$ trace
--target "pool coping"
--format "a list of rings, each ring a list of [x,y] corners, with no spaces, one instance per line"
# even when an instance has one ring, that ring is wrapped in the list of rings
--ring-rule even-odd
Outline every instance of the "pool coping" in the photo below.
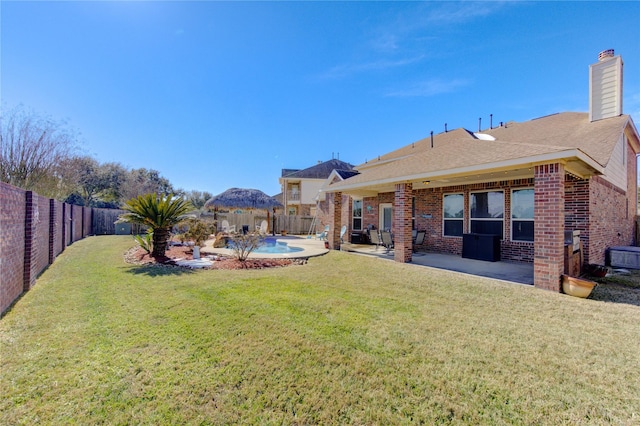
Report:
[[[266,237],[289,244],[294,247],[299,247],[303,249],[302,251],[286,253],[250,253],[248,259],[302,259],[324,255],[329,252],[329,249],[325,248],[324,241],[316,239],[315,237],[267,235]],[[213,247],[214,240],[207,240],[201,250],[201,255],[206,255],[210,254],[231,257],[235,256],[233,250],[225,248],[217,248]]]

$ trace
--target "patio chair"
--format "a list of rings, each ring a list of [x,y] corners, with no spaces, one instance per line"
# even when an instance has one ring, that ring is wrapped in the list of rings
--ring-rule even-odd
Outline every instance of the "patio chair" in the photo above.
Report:
[[[417,246],[422,245],[424,242],[426,231],[418,231],[415,239],[413,242],[413,252],[415,253],[417,250]]]
[[[330,225],[326,225],[324,229],[321,233],[316,233],[316,239],[327,240],[328,238],[328,233],[330,229]]]
[[[343,225],[340,232],[340,242],[341,244],[345,242],[344,241],[343,238],[347,230],[347,226],[345,225]]]
[[[388,253],[394,246],[392,236],[390,232],[388,231],[382,231],[380,235],[381,235],[382,245],[386,248],[387,252]]]
[[[376,251],[381,244],[382,246],[382,242],[380,238],[380,235],[376,229],[371,229],[369,233],[369,235],[371,243],[376,245]]]
[[[229,233],[234,233],[236,232],[235,225],[230,226],[228,221],[227,220],[223,220],[221,226],[222,228],[222,232]]]
[[[265,235],[267,232],[268,228],[268,224],[266,220],[262,220],[259,226],[256,226],[256,232],[257,230],[260,234]]]

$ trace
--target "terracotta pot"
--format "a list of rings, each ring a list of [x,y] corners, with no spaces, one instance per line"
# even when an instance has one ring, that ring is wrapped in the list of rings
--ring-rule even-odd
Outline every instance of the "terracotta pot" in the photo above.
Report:
[[[328,249],[329,249],[329,243],[330,242],[326,241],[324,243],[325,248]]]
[[[564,293],[570,295],[577,297],[586,298],[590,295],[592,290],[598,284],[595,282],[565,275],[562,275],[562,284]]]

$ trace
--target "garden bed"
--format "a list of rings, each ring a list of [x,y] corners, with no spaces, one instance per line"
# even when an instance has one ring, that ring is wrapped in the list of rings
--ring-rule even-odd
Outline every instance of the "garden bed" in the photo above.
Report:
[[[171,245],[167,250],[164,258],[154,258],[139,246],[132,248],[125,253],[124,258],[127,263],[142,265],[150,265],[179,267],[175,262],[180,259],[189,260],[193,259],[192,247],[186,246],[175,246]],[[224,270],[247,269],[259,269],[288,266],[294,264],[305,264],[307,259],[248,259],[245,261],[240,261],[235,258],[216,255],[211,257],[213,261],[212,266],[206,269],[220,269]],[[203,258],[207,253],[202,253]]]

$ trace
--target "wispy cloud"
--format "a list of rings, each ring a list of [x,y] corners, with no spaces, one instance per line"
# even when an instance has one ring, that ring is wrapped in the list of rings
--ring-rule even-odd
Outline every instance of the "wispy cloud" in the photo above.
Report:
[[[357,56],[364,59],[338,65],[321,74],[320,78],[327,79],[336,79],[345,78],[355,74],[409,66],[418,62],[425,60],[425,53],[433,43],[438,43],[439,37],[433,30],[467,23],[477,19],[481,19],[497,12],[513,2],[499,2],[495,1],[483,2],[469,1],[471,2],[435,2],[417,3],[406,8],[400,9],[398,13],[376,27],[371,29],[368,40],[360,48]]]
[[[454,92],[471,84],[471,80],[463,79],[444,80],[442,79],[434,78],[429,80],[421,81],[403,89],[392,89],[387,91],[384,95],[387,97],[428,97],[436,95]]]
[[[400,67],[412,64],[418,62],[424,58],[423,54],[413,57],[397,59],[381,59],[376,61],[357,63],[345,64],[333,67],[321,76],[322,78],[329,79],[333,79],[342,78],[354,74],[363,72],[376,71]]]
[[[478,18],[482,18],[493,14],[500,10],[508,4],[513,4],[513,2],[500,2],[496,1],[484,2],[469,1],[471,2],[442,2],[436,3],[436,7],[429,8],[426,14],[426,24],[433,25],[447,25],[465,23]]]

